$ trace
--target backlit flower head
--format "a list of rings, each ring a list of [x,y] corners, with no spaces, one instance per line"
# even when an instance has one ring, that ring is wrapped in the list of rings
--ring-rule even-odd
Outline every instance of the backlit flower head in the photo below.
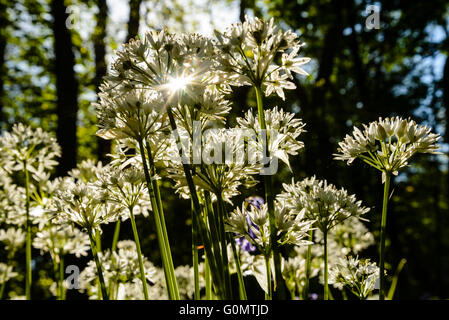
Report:
[[[0,161],[4,170],[8,172],[17,171],[22,171],[26,168],[30,173],[39,175],[45,170],[52,170],[58,163],[55,159],[61,155],[61,150],[55,138],[48,133],[43,131],[41,128],[33,129],[20,123],[14,125],[11,132],[4,132],[0,139]]]
[[[329,283],[333,284],[336,287],[341,289],[346,286],[352,292],[361,299],[366,299],[371,294],[374,289],[379,276],[379,269],[376,264],[370,261],[370,259],[365,259],[359,260],[358,257],[346,257],[340,259],[338,263],[329,270]]]
[[[440,138],[439,134],[431,133],[431,128],[416,124],[416,122],[410,119],[403,119],[399,117],[392,117],[378,120],[363,126],[363,131],[355,127],[352,135],[347,135],[343,142],[339,142],[338,154],[334,154],[334,159],[346,161],[350,165],[357,157],[370,165],[383,172],[383,180],[385,180],[385,173],[392,173],[397,175],[399,170],[407,165],[410,158],[417,153],[437,153],[436,151],[439,147],[437,142]]]
[[[273,19],[267,21],[246,16],[243,23],[234,24],[223,33],[214,31],[218,42],[219,53],[216,57],[220,71],[220,77],[232,86],[253,85],[261,86],[267,96],[274,92],[285,100],[283,89],[295,89],[295,84],[287,79],[293,79],[292,73],[307,75],[306,71],[301,67],[311,60],[305,57],[298,57],[299,50],[304,44],[300,42],[297,35],[290,30],[284,31],[276,26]]]
[[[297,155],[299,150],[301,150],[304,146],[303,142],[297,140],[297,139],[301,133],[305,132],[304,128],[305,124],[292,113],[286,112],[282,109],[275,107],[276,108],[264,110],[266,126],[267,127],[266,134],[268,137],[268,147],[269,155],[277,158],[283,161],[290,169],[289,156],[292,155]],[[258,152],[260,157],[265,153],[263,149],[264,141],[265,137],[261,133],[260,123],[258,117],[250,110],[246,113],[244,118],[236,118],[240,128],[248,130],[254,135],[254,138],[249,141],[250,146]]]
[[[333,184],[328,184],[326,180],[318,180],[314,177],[302,180],[296,183],[292,180],[291,184],[283,184],[284,191],[278,196],[278,200],[282,201],[289,210],[296,214],[302,214],[307,218],[316,221],[316,226],[323,232],[327,232],[340,223],[351,217],[360,217],[370,210],[362,206],[361,201],[357,201],[355,195],[349,195],[345,189],[337,189]]]

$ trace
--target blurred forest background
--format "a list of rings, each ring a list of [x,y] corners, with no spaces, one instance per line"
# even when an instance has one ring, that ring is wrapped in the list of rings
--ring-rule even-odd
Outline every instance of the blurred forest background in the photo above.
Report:
[[[291,159],[293,173],[283,166],[275,181],[278,192],[282,182],[314,175],[346,188],[371,208],[368,225],[378,240],[380,220],[382,189],[379,173],[359,162],[348,168],[345,163],[331,160],[339,141],[357,125],[389,116],[411,117],[418,122],[432,127],[443,136],[443,155],[418,157],[405,173],[395,178],[395,194],[389,212],[387,228],[387,258],[389,274],[393,274],[400,260],[404,258],[408,261],[400,275],[395,299],[449,298],[449,183],[447,150],[449,115],[449,2],[445,0],[419,1],[393,0],[378,1],[346,0],[121,0],[0,0],[0,123],[2,130],[9,130],[15,122],[24,122],[54,133],[62,147],[62,156],[57,175],[64,175],[81,161],[90,158],[105,162],[111,145],[95,137],[97,119],[92,102],[96,102],[96,89],[107,72],[113,53],[121,44],[151,28],[166,28],[170,31],[195,31],[207,35],[230,24],[244,19],[245,14],[275,19],[282,27],[294,29],[306,44],[301,55],[313,58],[306,68],[311,76],[296,80],[297,89],[286,92],[286,101],[273,98],[266,105],[281,106],[304,120],[307,132],[301,137],[306,146],[299,157]],[[170,181],[165,181],[166,192],[162,192],[166,205],[166,218],[175,265],[191,264],[190,204],[178,198],[170,188]],[[245,86],[234,90],[231,123],[248,108],[256,106],[254,92]],[[148,221],[141,221],[143,254],[156,263],[159,258],[154,230]],[[365,24],[367,5],[376,5],[380,10],[380,29],[368,29]],[[50,257],[33,255],[35,277],[49,267]],[[366,254],[377,262],[377,246],[372,246]],[[36,286],[34,297],[47,298],[48,293]],[[110,243],[111,230],[105,230],[104,243]],[[243,194],[238,201],[256,193]]]

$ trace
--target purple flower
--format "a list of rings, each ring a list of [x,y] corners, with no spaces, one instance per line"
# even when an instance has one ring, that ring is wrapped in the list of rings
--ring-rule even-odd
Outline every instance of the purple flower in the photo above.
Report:
[[[256,247],[249,241],[247,240],[245,236],[243,236],[239,238],[236,238],[236,242],[242,249],[243,250],[248,252],[252,252],[256,251]],[[252,197],[248,197],[245,201],[258,209],[260,209],[263,204],[265,203],[263,198],[256,196],[250,196]],[[257,228],[255,229],[259,230],[259,227],[251,221],[249,215],[246,216],[248,225],[249,226],[248,231],[249,236],[253,239],[256,239],[257,237],[252,230],[252,227]]]
[[[247,240],[245,236],[240,237],[235,239],[237,245],[239,245],[242,249],[243,250],[248,252],[252,252],[256,251],[256,247],[252,244],[251,243],[251,242]]]

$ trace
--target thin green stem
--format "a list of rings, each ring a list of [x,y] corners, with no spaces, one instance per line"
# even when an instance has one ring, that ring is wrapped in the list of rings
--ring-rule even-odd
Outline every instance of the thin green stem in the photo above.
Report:
[[[383,204],[381,224],[380,237],[380,260],[379,277],[380,281],[379,288],[379,300],[385,300],[385,292],[384,294],[385,286],[385,263],[384,259],[385,255],[385,249],[386,229],[387,211],[389,196],[389,189],[390,185],[391,173],[385,171],[385,178],[383,200]]]
[[[194,299],[199,301],[200,297],[199,274],[199,261],[198,252],[197,229],[193,211],[193,203],[192,206],[192,257],[194,273]]]
[[[59,299],[61,300],[65,300],[64,280],[64,258],[63,254],[60,254],[59,259],[59,291]]]
[[[152,183],[158,209],[160,223],[164,245],[166,252],[168,266],[168,270],[170,273],[170,277],[173,289],[174,297],[175,301],[180,299],[178,286],[175,274],[170,245],[166,226],[164,213],[162,201],[160,192],[159,183],[157,180],[152,180]],[[151,171],[154,171],[155,166],[150,146],[149,146],[147,142],[146,147],[150,168]]]
[[[233,252],[233,256],[235,261],[238,279],[239,287],[239,291],[240,299],[243,300],[247,300],[246,288],[245,287],[243,275],[241,269],[240,258],[236,248],[235,240],[229,236]]]
[[[140,275],[142,283],[144,296],[145,300],[149,300],[149,296],[147,287],[147,283],[146,279],[144,266],[143,261],[140,244],[139,238],[135,221],[135,218],[133,212],[133,207],[129,208],[130,217],[134,238],[136,245],[136,250],[138,255],[138,259],[140,271]]]
[[[218,218],[220,228],[219,233],[220,231],[222,257],[223,271],[225,282],[226,290],[228,297],[232,296],[231,282],[230,278],[229,265],[229,261],[227,251],[226,234],[224,224],[224,214],[225,216],[223,201],[221,195],[217,195],[217,206]]]
[[[25,277],[26,279],[26,289],[25,287],[26,295],[26,299],[31,301],[32,272],[31,267],[32,254],[31,256],[31,245],[32,241],[31,236],[31,225],[29,211],[30,205],[29,174],[26,161],[24,161],[25,182],[26,198],[26,220],[25,224],[26,234],[26,273]]]
[[[200,232],[199,232],[208,258],[214,280],[214,284],[218,290],[220,291],[216,293],[222,298],[226,298],[225,293],[223,290],[223,284],[219,274],[219,267],[216,263],[214,253],[212,250],[210,235],[206,227],[204,222],[200,216],[202,211],[201,208],[196,190],[193,180],[191,171],[190,167],[186,162],[182,162],[183,169],[185,174],[187,183],[194,208],[194,214],[197,221]],[[170,124],[172,131],[175,135],[176,140],[178,144],[178,152],[182,160],[183,151],[180,145],[180,139],[177,133],[177,128],[173,113],[170,107],[167,111],[169,118]]]
[[[274,207],[274,198],[272,190],[272,182],[271,175],[264,175],[264,180],[265,196],[268,208],[270,235],[270,243],[273,256],[275,269],[274,280],[275,284],[278,286],[277,291],[279,299],[285,299],[285,285],[281,271],[281,259],[277,241],[277,234],[278,232],[275,220]],[[256,85],[255,87],[259,121],[261,130],[265,130],[266,134],[266,139],[263,139],[262,144],[262,150],[266,152],[266,155],[269,160],[268,140],[269,138],[265,121],[264,112],[262,91],[260,85]]]
[[[116,223],[116,224],[113,236],[113,240],[111,250],[112,251],[114,252],[116,250],[118,241],[119,239],[121,223],[121,219],[118,219]]]
[[[142,140],[138,140],[142,161],[146,182],[147,187],[150,197],[157,236],[163,266],[166,283],[168,294],[169,299],[176,299],[176,294],[174,290],[172,278],[172,273],[170,269],[165,246],[165,241],[164,241],[159,212],[157,202],[154,191],[151,177],[149,171],[146,159],[144,146]],[[174,275],[174,269],[173,272]]]
[[[266,254],[264,255],[265,259],[266,272],[267,280],[267,291],[265,295],[265,300],[272,300],[272,289],[271,272],[270,259],[269,255]]]
[[[303,292],[303,298],[304,300],[308,300],[309,291],[309,287],[311,268],[311,254],[312,244],[310,244],[307,249],[306,258],[306,267],[305,282]],[[311,243],[313,240],[313,230],[309,230],[309,237],[308,239]]]
[[[2,300],[6,285],[6,279],[8,266],[6,264],[6,267],[4,273],[2,275],[2,284],[0,288],[0,300]]]
[[[88,231],[91,247],[92,252],[97,269],[98,277],[100,284],[101,292],[103,300],[109,300],[108,292],[107,292],[101,264],[99,260],[96,246],[94,238],[92,234],[92,230],[90,228]]]
[[[328,257],[327,238],[327,232],[323,232],[324,242],[324,300],[328,300],[329,298],[328,276]]]
[[[210,273],[210,269],[207,257],[205,259],[205,269],[204,273],[205,281],[205,290],[206,300],[211,300],[213,299],[212,290],[212,285]]]

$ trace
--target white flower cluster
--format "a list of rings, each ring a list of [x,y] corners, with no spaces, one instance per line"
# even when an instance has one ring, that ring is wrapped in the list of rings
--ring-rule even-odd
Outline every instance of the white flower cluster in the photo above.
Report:
[[[349,195],[345,189],[337,189],[333,184],[328,184],[326,180],[319,180],[314,177],[310,177],[296,183],[293,180],[291,184],[283,184],[284,192],[279,195],[278,199],[284,202],[287,209],[292,211],[292,213],[300,215],[314,221],[317,228],[326,233],[338,224],[351,217],[360,217],[370,210],[362,206],[361,201],[357,201],[354,195]]]
[[[371,294],[374,289],[379,277],[379,269],[376,264],[367,259],[358,260],[358,257],[347,257],[342,259],[331,268],[329,272],[329,282],[341,289],[346,287],[357,296],[361,299],[366,299]]]
[[[143,299],[142,282],[141,282],[139,265],[135,242],[130,240],[122,240],[117,243],[117,251],[107,250],[98,254],[101,263],[106,284],[111,284],[115,295],[109,294],[113,297],[124,299],[132,293],[138,295],[131,298],[136,299]],[[90,261],[87,266],[80,274],[80,285],[82,289],[89,291],[89,299],[95,299],[98,293],[97,279],[97,269],[94,261]],[[153,264],[145,257],[142,257],[144,265],[145,275],[148,282],[152,283],[156,276],[157,271]]]
[[[77,257],[83,256],[87,256],[87,254],[90,249],[90,241],[88,235],[76,228],[70,225],[56,226],[52,225],[37,233],[33,241],[33,246],[37,249],[41,250],[41,252],[49,252],[55,262],[57,261],[63,256],[67,254],[73,254]]]
[[[298,57],[298,53],[304,43],[300,42],[297,35],[290,30],[284,31],[274,25],[274,20],[264,21],[258,18],[250,18],[246,15],[245,22],[234,24],[223,33],[215,31],[219,46],[219,53],[216,57],[222,78],[229,84],[234,86],[251,85],[260,86],[267,96],[274,92],[280,97],[285,100],[283,89],[295,89],[295,84],[289,80],[293,79],[292,73],[307,75],[309,74],[301,67],[310,61],[310,58]]]
[[[240,236],[244,236],[264,254],[270,245],[270,229],[268,215],[268,207],[266,203],[260,205],[260,208],[251,205],[249,210],[243,204],[242,209],[237,207],[230,215],[226,223],[227,231],[236,233]],[[314,221],[306,219],[302,213],[293,215],[283,203],[277,202],[275,205],[275,218],[278,231],[277,240],[280,245],[291,244],[300,246],[310,244],[310,242],[305,239]]]
[[[399,170],[407,165],[410,158],[417,153],[435,153],[438,148],[437,142],[441,137],[437,134],[431,133],[431,128],[416,124],[415,121],[398,117],[387,118],[372,122],[367,125],[363,125],[364,129],[363,131],[355,127],[352,135],[347,135],[343,142],[339,142],[338,154],[334,154],[335,160],[343,160],[350,164],[358,157],[370,165],[383,172],[383,176],[385,180],[385,173],[392,173],[397,175]]]
[[[59,163],[54,159],[60,156],[61,150],[54,137],[40,128],[33,130],[32,128],[20,123],[14,125],[11,132],[5,132],[0,138],[0,161],[2,168],[8,172],[28,170],[38,182],[48,180],[49,176],[46,171],[54,168]]]

